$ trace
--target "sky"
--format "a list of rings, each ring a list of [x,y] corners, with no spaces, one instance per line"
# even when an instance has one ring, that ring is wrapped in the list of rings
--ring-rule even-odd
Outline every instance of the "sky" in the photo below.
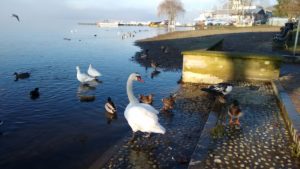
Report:
[[[0,21],[5,23],[6,20],[10,19],[12,13],[16,13],[20,16],[21,20],[46,22],[55,20],[59,21],[90,22],[99,21],[106,19],[130,21],[156,21],[165,19],[157,16],[157,7],[162,0],[0,0]],[[181,0],[184,5],[186,12],[184,15],[179,17],[178,20],[185,23],[190,22],[199,15],[200,11],[211,9],[216,6],[220,6],[225,0]],[[273,5],[275,0],[260,0],[265,4]]]

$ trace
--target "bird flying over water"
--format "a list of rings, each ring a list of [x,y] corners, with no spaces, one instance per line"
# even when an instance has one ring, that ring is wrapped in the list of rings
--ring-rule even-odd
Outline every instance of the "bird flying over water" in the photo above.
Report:
[[[15,17],[18,21],[19,23],[20,21],[19,16],[15,14],[12,14],[12,17]]]

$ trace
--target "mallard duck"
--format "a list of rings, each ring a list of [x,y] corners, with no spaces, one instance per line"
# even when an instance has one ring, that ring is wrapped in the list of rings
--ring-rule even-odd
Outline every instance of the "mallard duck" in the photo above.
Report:
[[[115,104],[113,102],[109,96],[107,99],[106,105],[105,103],[105,108],[108,113],[115,114],[116,110]]]
[[[150,104],[150,106],[153,102],[153,94],[149,94],[151,95],[146,96],[148,95],[139,95],[139,99],[140,103]]]
[[[239,103],[237,100],[234,100],[231,105],[230,105],[228,110],[228,114],[230,117],[230,125],[237,124],[235,125],[240,125],[240,123],[239,119],[243,114],[240,108]],[[233,120],[233,119],[236,119],[234,123]]]
[[[160,65],[152,60],[151,61],[151,66],[155,71],[158,67]]]
[[[34,99],[32,100],[39,98],[40,94],[39,92],[39,88],[35,88],[34,90],[30,91],[30,95],[31,99]]]
[[[162,99],[163,105],[162,111],[163,109],[163,111],[167,111],[173,109],[175,102],[175,96],[171,94],[169,97],[165,98]]]
[[[30,73],[26,72],[22,73],[18,73],[16,72],[14,73],[15,77],[15,81],[17,81],[19,79],[25,79],[30,77]]]

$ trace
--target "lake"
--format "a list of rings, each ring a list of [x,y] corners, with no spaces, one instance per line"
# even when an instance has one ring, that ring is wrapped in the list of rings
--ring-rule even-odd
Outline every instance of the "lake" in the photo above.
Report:
[[[140,49],[134,45],[134,41],[166,32],[162,29],[141,27],[99,28],[95,26],[82,26],[75,24],[63,25],[40,25],[36,27],[18,24],[3,27],[0,34],[0,95],[0,119],[5,122],[0,128],[0,169],[24,168],[75,169],[87,168],[108,149],[131,131],[123,115],[124,109],[128,103],[126,92],[126,82],[130,73],[139,72],[146,83],[134,83],[134,95],[154,93],[155,97],[154,106],[158,109],[162,108],[161,98],[167,96],[178,89],[177,80],[181,77],[181,72],[163,72],[153,79],[150,75],[153,69],[146,69],[130,60]],[[82,72],[86,72],[90,63],[102,73],[101,82],[92,88],[81,87],[76,78],[76,66],[80,66]],[[118,118],[112,121],[108,121],[104,107],[107,97],[111,97],[118,109]],[[28,79],[16,81],[13,75],[14,72],[30,72],[32,76]],[[78,94],[96,95],[96,101],[87,103],[79,101]],[[36,87],[40,89],[40,98],[31,101],[28,93]],[[132,32],[136,31],[135,37],[122,40],[121,35],[126,32]],[[72,40],[63,40],[68,37]]]

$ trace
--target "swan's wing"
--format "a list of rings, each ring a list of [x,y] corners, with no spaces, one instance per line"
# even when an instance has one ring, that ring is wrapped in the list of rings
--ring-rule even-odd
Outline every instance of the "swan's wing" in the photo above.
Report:
[[[140,130],[143,131],[150,129],[160,124],[158,122],[157,112],[159,112],[152,107],[145,104],[133,104],[135,105],[128,106],[125,111],[124,115],[131,127],[134,126]]]
[[[82,80],[86,82],[94,80],[94,78],[83,73],[81,73],[80,76]]]
[[[101,73],[94,68],[93,67],[89,67],[88,72],[89,75],[94,76],[101,76]]]

